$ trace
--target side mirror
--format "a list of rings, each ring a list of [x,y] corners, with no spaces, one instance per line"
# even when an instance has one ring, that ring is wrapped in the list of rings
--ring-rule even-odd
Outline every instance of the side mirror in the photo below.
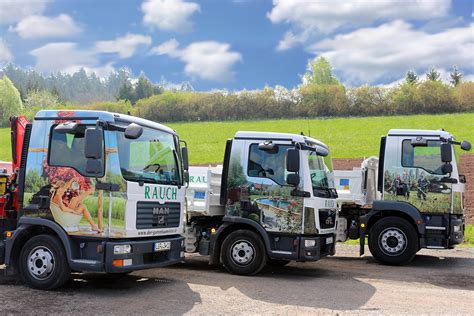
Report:
[[[299,172],[300,168],[300,155],[299,150],[295,149],[288,149],[287,152],[286,168],[288,172]]]
[[[103,148],[103,133],[101,129],[97,128],[88,128],[85,132],[85,157],[89,159],[98,160],[102,158]]]
[[[79,126],[80,125],[75,122],[71,121],[67,121],[58,125],[54,128],[55,132],[65,134],[69,133],[70,134],[75,134]]]
[[[128,139],[136,139],[140,137],[142,135],[143,131],[143,127],[137,124],[133,123],[131,123],[125,128],[124,137]]]
[[[189,162],[188,153],[188,149],[187,147],[183,147],[182,149],[181,147],[181,151],[183,162],[183,167],[185,171],[189,170]]]
[[[299,175],[295,173],[290,173],[289,175],[288,173],[286,180],[287,184],[292,186],[297,187],[299,185],[300,179]]]
[[[452,165],[449,163],[445,163],[447,164],[443,164],[441,168],[441,172],[444,174],[448,174],[452,173],[453,169]]]
[[[440,147],[441,153],[441,161],[446,163],[450,163],[452,160],[452,149],[451,144],[447,143],[442,143]]]
[[[471,148],[471,143],[467,141],[462,141],[460,147],[461,145],[461,149],[466,151],[470,151],[472,147]]]

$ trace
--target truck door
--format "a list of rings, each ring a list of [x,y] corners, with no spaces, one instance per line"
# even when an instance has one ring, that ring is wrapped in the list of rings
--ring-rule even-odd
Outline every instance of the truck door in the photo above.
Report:
[[[234,142],[232,150],[229,168],[227,203],[226,210],[227,215],[246,217],[259,222],[267,231],[289,233],[302,233],[302,220],[303,198],[292,196],[291,191],[295,188],[286,184],[286,150],[295,147],[291,143],[273,140],[273,148],[262,149],[260,145],[266,140],[250,140],[246,141]]]
[[[398,137],[388,137],[386,149],[386,158],[384,174],[384,200],[397,200],[409,202],[417,208],[421,213],[449,213],[451,210],[452,188],[450,183],[443,182],[442,179],[447,176],[442,173],[441,148],[440,150],[441,141],[436,137],[404,136]]]

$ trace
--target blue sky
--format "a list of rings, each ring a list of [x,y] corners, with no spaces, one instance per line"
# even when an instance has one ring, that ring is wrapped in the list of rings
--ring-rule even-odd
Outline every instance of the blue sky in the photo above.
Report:
[[[325,56],[331,63],[338,78],[349,87],[367,84],[389,85],[397,82],[411,69],[422,75],[433,66],[439,69],[446,81],[453,64],[461,69],[467,80],[474,80],[474,52],[473,0],[425,0],[332,1],[288,0],[227,0],[198,1],[188,0],[73,0],[0,0],[0,65],[12,62],[25,68],[30,67],[46,74],[57,71],[73,72],[81,68],[103,75],[126,66],[136,76],[143,70],[154,83],[163,80],[174,83],[188,81],[198,90],[227,89],[231,90],[252,89],[280,85],[290,88],[297,86],[309,60],[318,56]]]

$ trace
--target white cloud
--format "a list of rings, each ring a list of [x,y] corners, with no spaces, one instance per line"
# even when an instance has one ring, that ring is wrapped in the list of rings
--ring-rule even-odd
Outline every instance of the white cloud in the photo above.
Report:
[[[82,31],[80,27],[76,25],[73,19],[69,15],[61,14],[56,17],[49,17],[38,15],[33,15],[26,17],[19,22],[16,27],[15,27],[10,30],[17,32],[21,37],[26,39],[37,38],[45,38],[62,37],[76,35]]]
[[[474,51],[474,39],[473,34],[474,24],[462,27],[448,29],[441,32],[431,34],[421,30],[415,30],[409,23],[402,21],[395,21],[371,28],[362,28],[346,34],[341,34],[329,39],[323,40],[315,44],[310,48],[315,54],[324,56],[329,60],[338,74],[343,78],[345,82],[351,84],[372,83],[383,78],[399,78],[405,74],[407,70],[424,71],[433,66],[442,69],[450,69],[454,64],[463,69],[468,69],[470,73],[474,68],[474,61],[472,52]]]
[[[32,15],[42,14],[47,4],[51,0],[0,0],[0,24],[12,24],[23,19],[25,17]]]
[[[68,42],[59,42],[57,43],[50,43],[31,51],[30,54],[36,57],[36,61],[35,68],[40,71],[49,73],[52,72],[62,71],[63,72],[72,73],[82,68],[92,69],[100,66],[98,60],[92,51],[85,50],[81,50],[78,48],[76,43]]]
[[[0,37],[0,64],[5,62],[9,62],[13,60],[14,58],[14,57],[7,45]]]
[[[384,21],[397,19],[418,20],[425,20],[442,17],[447,15],[451,5],[451,0],[407,0],[403,1],[383,0],[372,1],[364,0],[358,0],[348,1],[344,0],[322,1],[292,0],[274,0],[272,10],[267,15],[272,23],[288,23],[291,27],[291,31],[285,35],[278,45],[279,50],[289,49],[299,43],[303,43],[320,34],[329,34],[338,29],[361,26],[367,26],[376,21]]]
[[[235,63],[242,60],[241,54],[230,50],[230,45],[226,43],[222,43],[214,41],[195,42],[182,49],[179,49],[179,44],[174,38],[152,49],[151,52],[158,55],[167,55],[173,58],[177,58],[185,63],[185,73],[192,77],[197,77],[206,80],[220,81],[223,82],[232,80],[235,74],[232,68]]]
[[[158,28],[162,30],[170,31],[187,32],[192,30],[193,24],[190,19],[193,14],[200,11],[200,5],[193,2],[186,2],[182,0],[147,0],[142,3],[141,9],[144,14],[143,21],[146,25]]]
[[[135,52],[139,45],[151,45],[152,41],[151,37],[138,34],[130,34],[130,33],[122,37],[116,38],[115,40],[101,41],[97,41],[95,45],[98,52],[105,53],[118,53],[121,58],[127,58],[132,56]]]
[[[172,39],[167,41],[151,49],[150,53],[152,54],[161,55],[168,55],[172,57],[179,57],[179,53],[178,49],[179,43],[176,39]]]

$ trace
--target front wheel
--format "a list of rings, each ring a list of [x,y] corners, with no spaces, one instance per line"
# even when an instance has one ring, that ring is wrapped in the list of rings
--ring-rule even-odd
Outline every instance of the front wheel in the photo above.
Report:
[[[265,266],[266,260],[265,246],[260,236],[254,232],[249,230],[238,230],[229,234],[223,241],[221,249],[221,259],[224,266],[231,274],[246,275],[254,275],[261,271],[261,269]]]
[[[38,235],[27,241],[21,250],[19,260],[19,264],[20,276],[25,283],[34,288],[45,290],[49,290],[57,288],[61,286],[68,281],[71,272],[67,261],[67,257],[62,244],[56,237],[49,235]]]
[[[410,262],[414,257],[419,249],[418,242],[418,235],[414,227],[407,221],[399,217],[392,216],[381,219],[374,224],[370,230],[369,235],[369,248],[375,259],[384,264],[391,265],[402,265]]]

